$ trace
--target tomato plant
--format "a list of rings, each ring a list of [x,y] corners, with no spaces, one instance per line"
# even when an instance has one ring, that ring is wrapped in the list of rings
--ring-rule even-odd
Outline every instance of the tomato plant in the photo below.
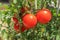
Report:
[[[52,15],[49,9],[42,9],[38,11],[37,12],[36,16],[38,21],[43,24],[49,23],[48,22],[51,20],[52,16]]]
[[[24,26],[29,29],[29,28],[33,28],[37,23],[37,18],[32,14],[26,14],[22,19]]]
[[[60,7],[57,6],[60,6],[56,3],[60,1],[56,0],[9,0],[9,3],[5,3],[7,4],[0,2],[0,39],[3,40],[60,40],[60,22],[59,24],[60,20],[60,11],[59,13],[60,9],[59,10]],[[37,23],[38,20],[39,23]],[[4,5],[6,6],[1,6]],[[41,9],[44,8],[46,9]],[[12,21],[13,19],[13,23]]]

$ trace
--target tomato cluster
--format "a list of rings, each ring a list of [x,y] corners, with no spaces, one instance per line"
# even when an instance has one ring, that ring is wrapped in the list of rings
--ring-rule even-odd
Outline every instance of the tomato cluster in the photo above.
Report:
[[[29,13],[25,13],[26,10],[28,10],[27,7],[22,7],[20,11],[23,15],[24,12],[25,14],[22,18],[22,23],[23,23],[22,27],[21,27],[20,26],[18,19],[15,17],[13,17],[14,24],[14,28],[17,32],[18,30],[19,32],[20,28],[22,29],[21,30],[23,33],[24,31],[29,29],[34,28],[37,23],[38,22],[42,24],[46,24],[51,20],[52,16],[52,15],[49,9],[42,9],[36,12],[36,15]]]
[[[19,32],[20,26],[20,25],[17,18],[15,17],[11,18],[13,19],[14,25],[14,31],[15,29],[18,33]]]

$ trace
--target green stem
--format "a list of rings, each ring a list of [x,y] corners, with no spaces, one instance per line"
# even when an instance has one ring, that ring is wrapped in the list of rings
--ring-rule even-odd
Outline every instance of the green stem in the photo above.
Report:
[[[56,13],[58,17],[59,9],[59,0],[56,1],[58,1],[57,4],[57,13]]]
[[[44,3],[42,4],[44,5],[43,8],[46,8],[47,4],[46,6],[46,0],[43,0]]]
[[[35,9],[37,9],[37,0],[35,0]]]

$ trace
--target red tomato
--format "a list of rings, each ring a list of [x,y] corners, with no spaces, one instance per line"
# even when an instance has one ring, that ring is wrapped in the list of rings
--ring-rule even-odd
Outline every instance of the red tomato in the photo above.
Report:
[[[25,16],[24,14],[23,20],[22,18],[24,26],[28,29],[31,28],[33,28],[37,23],[37,18],[32,14],[26,14]]]
[[[13,17],[13,19],[14,23],[18,23],[18,19],[15,17]]]
[[[22,26],[21,30],[23,33],[26,29],[25,26]]]
[[[46,9],[42,9],[38,11],[36,15],[37,19],[40,23],[45,24],[49,22],[51,20],[52,16],[50,10]]]
[[[20,29],[20,24],[18,23],[16,24],[14,24],[14,30],[18,32]]]
[[[23,6],[20,10],[22,14],[23,13],[28,10],[28,7],[26,6],[24,8]]]

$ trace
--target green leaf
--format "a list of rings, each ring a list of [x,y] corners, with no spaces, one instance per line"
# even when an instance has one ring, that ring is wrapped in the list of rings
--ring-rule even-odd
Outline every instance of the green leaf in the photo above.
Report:
[[[56,40],[60,40],[60,36],[58,34],[56,37]]]
[[[17,2],[17,0],[13,0],[13,3],[16,4]]]
[[[2,6],[2,3],[0,3],[0,6]]]
[[[11,19],[9,17],[7,20],[8,26],[11,22]]]
[[[2,13],[0,11],[0,19],[2,19]]]
[[[60,16],[60,14],[57,15]]]

